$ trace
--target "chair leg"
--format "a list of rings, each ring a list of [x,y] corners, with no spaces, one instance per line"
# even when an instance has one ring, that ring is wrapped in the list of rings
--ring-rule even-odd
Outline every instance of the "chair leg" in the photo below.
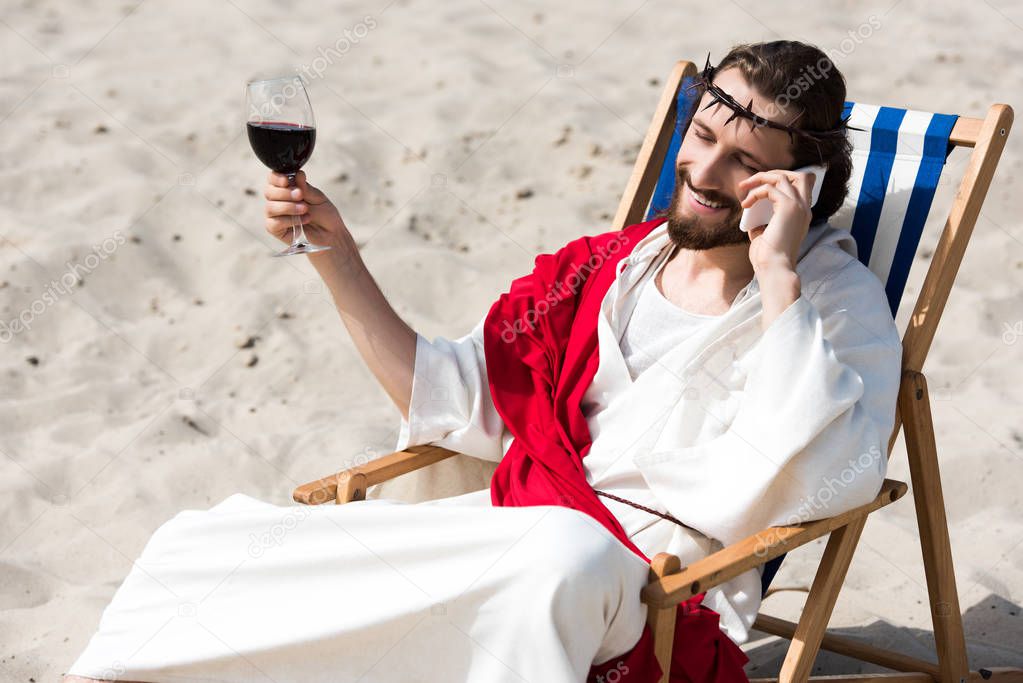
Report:
[[[904,375],[899,400],[900,408],[904,421],[905,440],[911,475],[913,497],[918,521],[925,576],[927,582],[938,661],[943,683],[959,683],[966,680],[969,675],[965,638],[955,578],[926,380],[923,374],[908,370]]]
[[[655,655],[662,670],[662,676],[657,683],[669,683],[670,665],[674,639],[677,611],[677,606],[660,609],[648,605],[647,621],[653,633]],[[677,556],[667,553],[659,553],[651,560],[650,580],[655,581],[667,575],[677,573],[681,570],[680,560]]]
[[[831,532],[826,548],[779,674],[778,683],[803,683],[808,680],[839,593],[866,520],[866,516],[854,520],[847,525]]]

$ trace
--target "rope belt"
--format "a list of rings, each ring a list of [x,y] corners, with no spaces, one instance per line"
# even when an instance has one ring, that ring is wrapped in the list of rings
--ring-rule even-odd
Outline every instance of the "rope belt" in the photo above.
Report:
[[[670,514],[661,512],[628,500],[600,490],[594,489],[596,494],[624,503],[657,516],[691,530],[699,531],[685,524]]]

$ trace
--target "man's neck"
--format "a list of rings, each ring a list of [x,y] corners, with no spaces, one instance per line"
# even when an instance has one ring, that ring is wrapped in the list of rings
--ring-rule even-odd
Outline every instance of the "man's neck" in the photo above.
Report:
[[[658,274],[657,284],[662,293],[670,302],[688,312],[706,315],[720,315],[728,310],[739,291],[752,280],[754,273],[748,254],[748,244],[739,244],[704,250],[691,250],[674,248],[674,253]]]

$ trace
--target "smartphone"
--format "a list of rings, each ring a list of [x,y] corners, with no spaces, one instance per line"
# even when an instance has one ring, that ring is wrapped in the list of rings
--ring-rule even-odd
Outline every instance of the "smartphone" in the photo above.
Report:
[[[749,208],[744,210],[740,219],[739,227],[744,232],[748,232],[750,228],[767,225],[773,215],[773,205],[769,198],[762,198],[756,202]],[[798,173],[811,173],[815,176],[810,203],[811,207],[817,203],[822,183],[826,170],[826,166],[816,165],[809,165],[793,170]]]

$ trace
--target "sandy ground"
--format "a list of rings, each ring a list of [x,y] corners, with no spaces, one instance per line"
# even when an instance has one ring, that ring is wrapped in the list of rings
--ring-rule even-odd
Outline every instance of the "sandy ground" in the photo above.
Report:
[[[388,451],[396,438],[397,414],[361,363],[308,262],[266,258],[277,245],[262,230],[260,189],[265,175],[243,136],[243,82],[254,74],[290,65],[309,68],[320,139],[307,172],[342,208],[369,265],[402,316],[427,336],[465,334],[510,280],[528,269],[536,252],[554,250],[576,235],[607,230],[665,77],[676,59],[719,59],[733,43],[793,37],[828,49],[849,80],[851,99],[981,117],[993,101],[1019,105],[1023,87],[1023,10],[1007,0],[973,3],[942,1],[784,3],[635,1],[612,3],[391,2],[145,1],[66,3],[4,0],[0,25],[2,236],[0,243],[0,320],[21,319],[27,329],[3,336],[0,424],[0,679],[53,681],[81,651],[108,601],[154,529],[182,509],[210,507],[236,491],[283,504],[294,485]],[[1023,524],[1018,513],[1023,475],[1023,356],[1023,226],[1016,197],[1023,137],[1016,131],[1008,144],[928,362],[960,596],[973,666],[1023,665]],[[906,499],[869,522],[834,616],[838,632],[928,658],[933,643],[912,502]],[[486,487],[488,471],[476,462],[451,462],[376,493],[414,499]],[[765,612],[794,619],[823,543],[789,555]],[[757,635],[748,645],[751,676],[775,672],[784,643]],[[929,254],[955,188],[945,181],[920,255]],[[873,670],[841,656],[821,655],[821,672]],[[893,456],[890,477],[909,479],[901,443]],[[958,179],[966,155],[954,155],[946,172]]]

